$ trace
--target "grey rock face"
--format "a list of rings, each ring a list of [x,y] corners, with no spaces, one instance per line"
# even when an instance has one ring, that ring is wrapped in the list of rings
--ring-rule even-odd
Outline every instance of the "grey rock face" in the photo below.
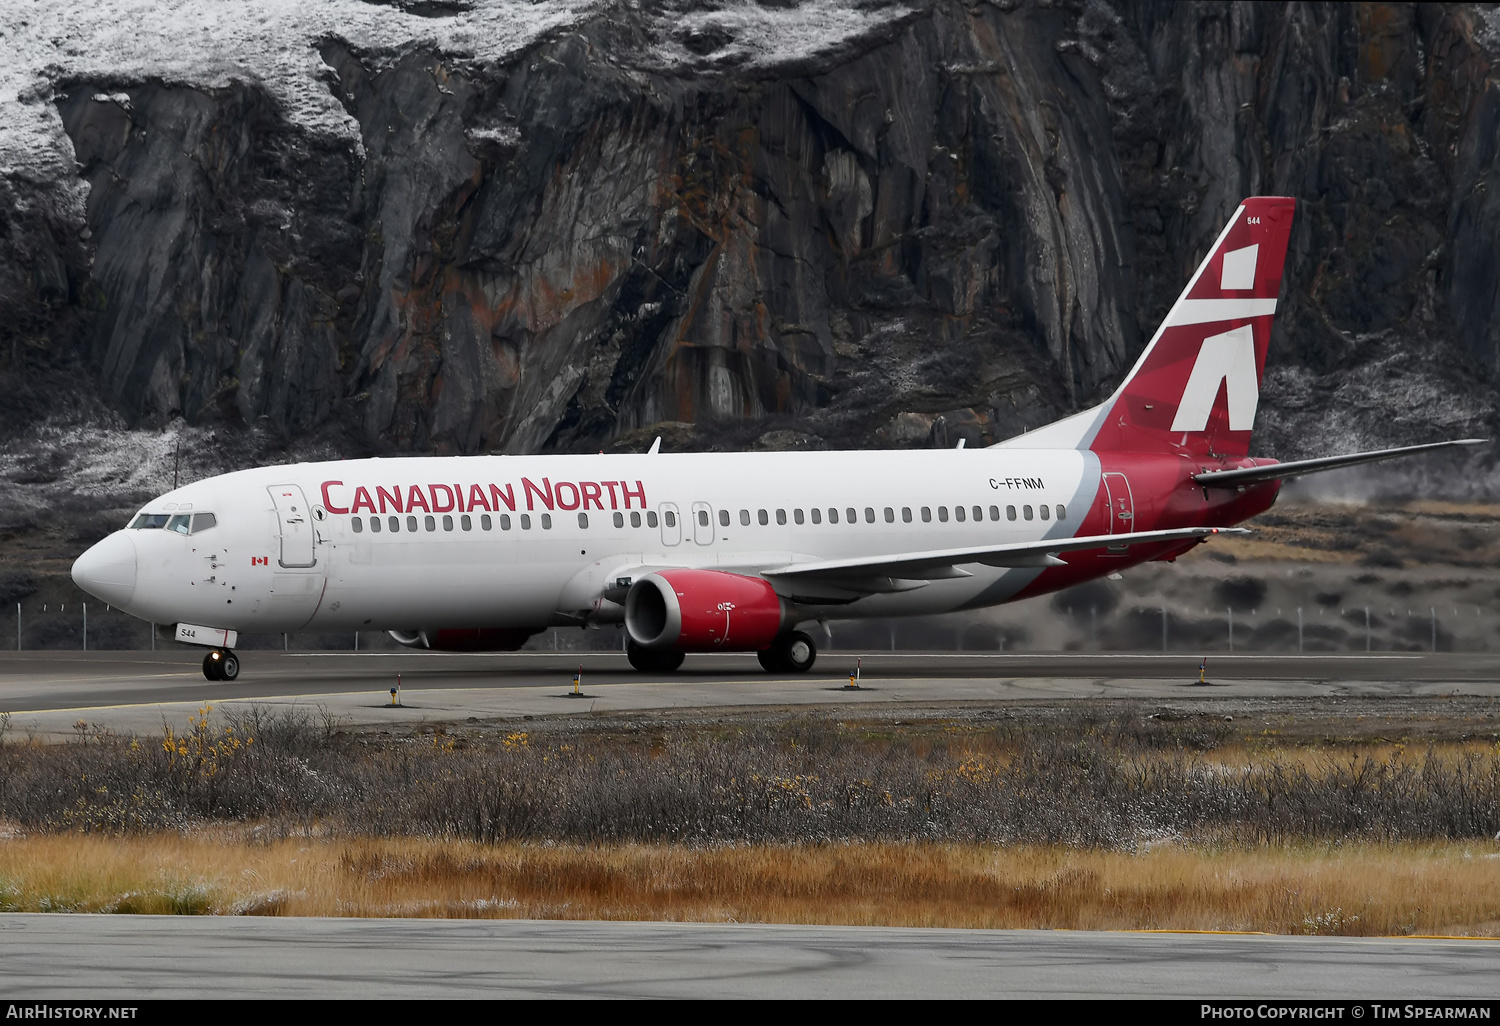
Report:
[[[872,6],[868,30],[814,56],[748,60],[743,39],[775,22],[675,22],[619,5],[499,65],[413,46],[399,53],[360,52],[334,39],[321,47],[330,88],[359,125],[359,145],[298,124],[254,83],[60,82],[57,104],[89,192],[82,222],[15,177],[0,179],[0,339],[86,359],[105,395],[132,423],[247,421],[294,437],[338,430],[370,447],[443,452],[586,450],[645,441],[664,423],[685,446],[766,447],[993,442],[1095,401],[1122,376],[1243,195],[1290,194],[1301,200],[1262,408],[1261,451],[1285,455],[1491,429],[1500,352],[1500,208],[1494,185],[1500,116],[1483,11],[1466,6],[940,2],[918,9]]]

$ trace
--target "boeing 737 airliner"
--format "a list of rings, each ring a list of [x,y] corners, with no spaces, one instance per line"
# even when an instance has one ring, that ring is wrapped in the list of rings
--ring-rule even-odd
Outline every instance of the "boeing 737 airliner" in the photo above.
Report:
[[[238,633],[381,629],[410,647],[476,651],[510,651],[547,626],[623,623],[630,663],[645,672],[672,672],[690,651],[756,651],[767,671],[804,672],[815,662],[814,641],[800,626],[830,618],[892,617],[973,609],[1040,595],[1151,560],[1168,560],[1272,506],[1284,478],[1446,446],[1480,443],[1472,439],[1287,463],[1249,457],[1249,445],[1295,206],[1293,199],[1257,196],[1242,203],[1120,387],[1106,403],[984,450],[698,454],[562,455],[372,459],[250,469],[200,481],[162,495],[75,561],[72,577],[83,590],[140,618],[174,625],[177,640],[209,647],[203,670],[210,679],[236,679]]]

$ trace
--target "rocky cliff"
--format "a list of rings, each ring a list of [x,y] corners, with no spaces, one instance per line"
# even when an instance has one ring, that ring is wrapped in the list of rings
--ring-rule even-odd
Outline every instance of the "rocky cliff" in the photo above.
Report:
[[[311,12],[246,1],[222,24],[223,4],[118,1],[81,13],[46,3],[0,15],[0,47],[14,58],[0,83],[0,294],[0,424],[16,439],[91,418],[109,431],[185,422],[258,445],[319,443],[328,451],[513,452],[635,446],[662,432],[677,446],[869,446],[993,442],[1090,403],[1121,377],[1242,195],[1284,193],[1301,200],[1262,408],[1259,450],[1281,456],[1495,431],[1500,344],[1500,179],[1499,17],[1477,5],[837,0],[664,0],[660,3],[330,2]]]

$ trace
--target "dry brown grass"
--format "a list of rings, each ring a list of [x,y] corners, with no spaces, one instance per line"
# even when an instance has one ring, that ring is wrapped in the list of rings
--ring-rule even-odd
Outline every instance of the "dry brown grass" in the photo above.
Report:
[[[582,846],[449,842],[421,839],[292,839],[260,844],[229,836],[74,836],[17,836],[0,842],[0,903],[5,909],[298,915],[649,920],[1016,928],[1221,930],[1358,935],[1462,934],[1500,936],[1500,847],[1492,843],[1319,846],[1213,850],[1164,845],[1136,854],[1056,848],[923,844],[848,844],[695,848],[671,845]]]

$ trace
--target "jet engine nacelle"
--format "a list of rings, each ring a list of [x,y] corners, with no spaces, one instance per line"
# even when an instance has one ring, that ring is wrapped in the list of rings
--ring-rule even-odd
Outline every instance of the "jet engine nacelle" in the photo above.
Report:
[[[785,604],[765,579],[714,570],[686,569],[654,572],[634,581],[626,596],[625,625],[632,641],[647,649],[675,649],[681,651],[760,651],[768,648],[787,621]]]
[[[390,637],[403,646],[440,651],[479,652],[516,651],[533,635],[544,628],[468,628],[406,631],[387,631]]]

